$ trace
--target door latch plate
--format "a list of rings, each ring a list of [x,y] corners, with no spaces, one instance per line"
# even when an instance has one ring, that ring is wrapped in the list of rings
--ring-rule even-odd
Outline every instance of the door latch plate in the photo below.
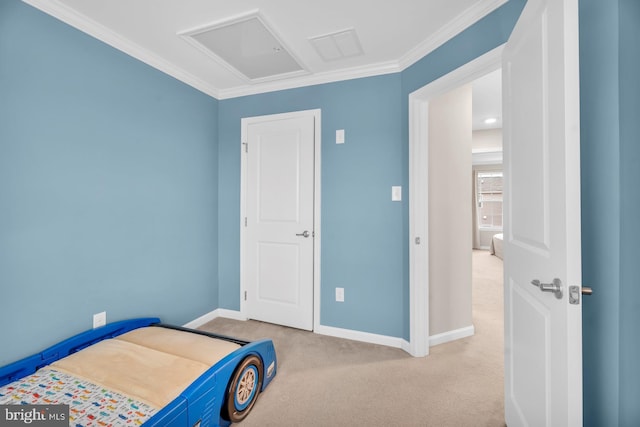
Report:
[[[573,285],[575,286],[569,286],[569,303],[575,305],[581,304],[580,303],[580,295],[581,293],[580,288],[581,287]]]

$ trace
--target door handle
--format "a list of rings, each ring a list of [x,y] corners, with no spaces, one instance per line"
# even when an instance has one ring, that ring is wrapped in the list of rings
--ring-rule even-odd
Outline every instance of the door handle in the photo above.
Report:
[[[310,236],[310,232],[306,230],[305,231],[301,233],[297,233],[296,236],[299,236],[307,238]]]
[[[552,283],[542,283],[536,279],[531,281],[531,284],[537,287],[544,292],[553,292],[557,299],[561,299],[563,295],[562,287],[562,283],[560,279],[554,278]]]

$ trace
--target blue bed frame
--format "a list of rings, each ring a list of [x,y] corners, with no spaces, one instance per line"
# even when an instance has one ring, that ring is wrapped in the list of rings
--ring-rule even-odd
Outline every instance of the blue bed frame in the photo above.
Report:
[[[233,342],[241,346],[211,367],[186,388],[181,394],[145,422],[144,426],[168,427],[173,426],[188,427],[227,426],[232,423],[223,416],[225,410],[224,405],[228,398],[230,384],[238,366],[248,357],[254,355],[261,359],[263,367],[261,393],[275,376],[277,368],[276,356],[273,342],[267,339],[249,342],[229,337],[186,328],[161,324],[160,318],[139,318],[111,323],[101,327],[83,332],[50,347],[38,353],[0,368],[0,386],[7,384],[32,374],[39,369],[80,350],[105,339],[112,338],[138,328],[150,326],[160,326],[212,337]]]

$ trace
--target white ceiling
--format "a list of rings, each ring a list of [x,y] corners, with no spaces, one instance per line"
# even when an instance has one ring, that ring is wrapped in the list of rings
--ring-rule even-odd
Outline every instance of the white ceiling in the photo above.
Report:
[[[307,85],[401,71],[507,1],[503,0],[333,0],[314,1],[301,0],[23,0],[47,13],[204,92],[219,99]],[[204,53],[179,34],[229,21],[256,12],[303,68],[303,72],[286,78],[251,80],[234,71],[220,59]],[[330,61],[323,60],[309,39],[349,29],[354,29],[364,54]]]
[[[473,113],[472,126],[473,130],[477,130],[502,128],[502,70],[498,69],[472,82],[472,107]],[[485,123],[485,119],[496,118],[496,123]]]

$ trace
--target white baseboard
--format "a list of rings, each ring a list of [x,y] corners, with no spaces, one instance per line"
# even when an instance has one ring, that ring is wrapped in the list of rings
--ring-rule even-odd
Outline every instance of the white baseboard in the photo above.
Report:
[[[183,327],[194,329],[199,327],[212,320],[219,316],[215,313],[219,310],[214,310],[199,317],[183,325]]]
[[[406,340],[402,340],[401,344],[401,349],[403,350],[409,354],[414,357],[422,357],[426,355],[422,354],[416,354],[415,348],[410,342]]]
[[[402,349],[411,355],[411,343],[406,340],[401,338],[328,326],[318,325],[313,332],[322,335],[387,346]],[[224,309],[216,309],[184,325],[184,327],[192,328],[196,328],[219,317],[242,321],[247,321],[246,317],[242,315],[240,311]],[[470,336],[475,335],[475,329],[472,324],[471,326],[466,327],[434,335],[429,337],[429,346],[434,346]]]
[[[364,332],[327,326],[320,325],[315,328],[314,333],[322,335],[330,336],[347,339],[374,344],[384,345],[391,347],[404,349],[409,343],[401,338],[375,334]]]
[[[246,316],[242,315],[243,314],[239,311],[226,309],[218,309],[215,311],[219,314],[215,317],[221,317],[235,320],[244,321],[248,320]]]
[[[430,336],[429,339],[429,347],[449,342],[474,335],[475,333],[475,329],[473,325],[466,327]]]
[[[351,330],[320,325],[315,328],[314,333],[341,338],[398,348],[408,351],[409,344],[406,340],[399,338]],[[184,325],[183,327],[196,328],[216,318],[220,317],[243,321],[247,321],[246,317],[242,315],[240,311],[224,309],[217,309]]]
[[[223,309],[220,308],[205,314],[193,320],[182,326],[189,328],[195,329],[219,317],[229,318],[236,320],[248,320],[238,311]]]

